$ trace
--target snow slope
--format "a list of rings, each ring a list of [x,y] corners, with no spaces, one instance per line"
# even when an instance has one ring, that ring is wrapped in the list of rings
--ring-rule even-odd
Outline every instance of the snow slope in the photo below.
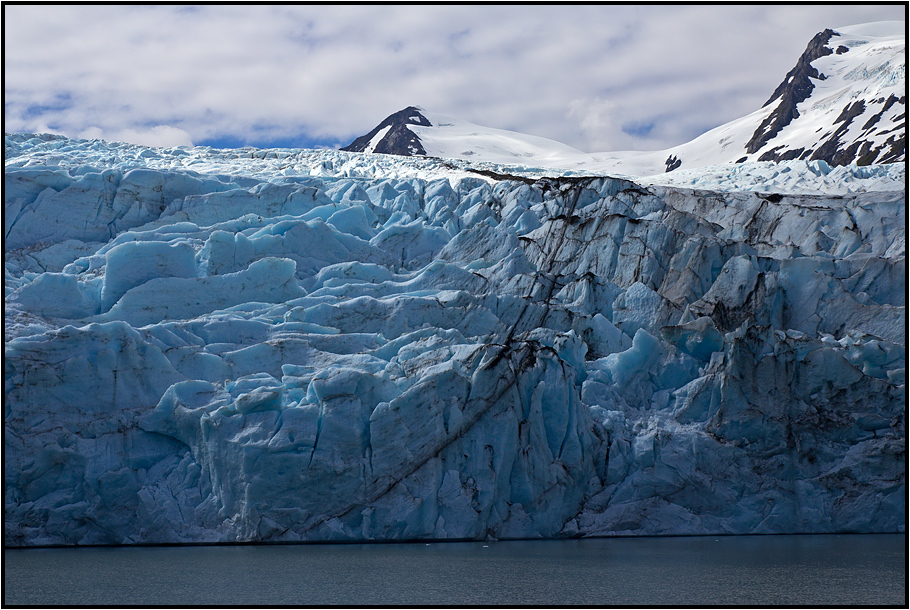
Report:
[[[203,542],[524,538],[609,535],[903,531],[906,515],[905,191],[896,165],[846,169],[856,193],[831,183],[820,162],[793,161],[772,171],[764,164],[743,164],[731,175],[689,173],[691,189],[574,174],[536,180],[537,168],[488,164],[482,169],[439,159],[328,151],[163,149],[15,133],[5,139],[4,543],[10,546]],[[840,193],[794,194],[809,183]]]
[[[496,163],[520,165],[534,164],[557,167],[568,158],[584,155],[581,151],[552,140],[506,130],[483,127],[452,117],[429,112],[421,108],[421,112],[433,126],[413,126],[409,128],[416,133],[424,145],[427,155],[448,158],[477,159]]]

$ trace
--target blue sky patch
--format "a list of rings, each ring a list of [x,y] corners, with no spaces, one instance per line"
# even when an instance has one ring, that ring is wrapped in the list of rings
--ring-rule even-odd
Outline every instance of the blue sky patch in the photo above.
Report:
[[[655,122],[640,122],[638,123],[630,123],[622,125],[621,131],[626,134],[635,137],[647,137],[652,132],[655,127]]]

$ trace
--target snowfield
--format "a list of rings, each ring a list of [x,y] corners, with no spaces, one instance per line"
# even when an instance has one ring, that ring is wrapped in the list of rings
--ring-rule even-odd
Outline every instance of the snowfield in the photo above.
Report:
[[[747,163],[628,179],[577,169],[499,162],[285,149],[154,148],[31,134],[5,137],[5,544],[12,546],[237,541],[472,539],[668,534],[903,531],[905,520],[906,182],[904,164],[830,167],[822,162]]]

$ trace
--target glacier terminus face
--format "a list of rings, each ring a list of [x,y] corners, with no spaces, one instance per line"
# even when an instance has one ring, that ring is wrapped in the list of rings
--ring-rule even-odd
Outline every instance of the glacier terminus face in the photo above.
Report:
[[[4,543],[11,546],[253,541],[360,541],[746,533],[903,532],[906,508],[905,179],[903,164],[833,168],[815,162],[757,163],[643,180],[498,166],[336,151],[164,149],[32,134],[6,136],[5,177]]]

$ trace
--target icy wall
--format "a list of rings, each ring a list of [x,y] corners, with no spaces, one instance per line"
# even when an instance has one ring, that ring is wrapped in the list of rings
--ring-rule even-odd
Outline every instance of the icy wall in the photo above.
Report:
[[[328,152],[290,162],[275,152],[276,172],[258,175],[241,159],[222,173],[187,169],[206,162],[204,151],[180,167],[163,168],[162,151],[61,140],[30,142],[54,153],[16,159],[30,144],[25,136],[8,138],[5,183],[5,545],[252,541],[513,538],[655,534],[903,531],[905,519],[905,191],[865,192],[836,196],[690,190],[604,178],[498,180],[445,173],[428,160],[409,163]],[[412,177],[383,178],[382,162]]]

